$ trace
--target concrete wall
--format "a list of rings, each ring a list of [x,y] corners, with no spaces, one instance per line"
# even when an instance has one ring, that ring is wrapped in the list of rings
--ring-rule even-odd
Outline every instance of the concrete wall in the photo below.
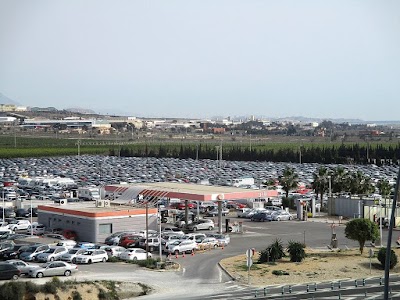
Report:
[[[81,241],[86,241],[90,242],[103,243],[106,237],[110,235],[109,233],[100,234],[99,230],[100,224],[111,224],[112,233],[120,231],[131,230],[137,231],[144,230],[146,225],[146,220],[145,215],[141,215],[129,217],[113,218],[100,218],[94,219],[74,216],[66,215],[59,215],[54,213],[44,212],[40,211],[38,215],[38,222],[44,224],[47,229],[55,229],[57,228],[74,230],[78,235],[78,239]],[[157,216],[154,214],[149,214],[149,229],[157,230]]]

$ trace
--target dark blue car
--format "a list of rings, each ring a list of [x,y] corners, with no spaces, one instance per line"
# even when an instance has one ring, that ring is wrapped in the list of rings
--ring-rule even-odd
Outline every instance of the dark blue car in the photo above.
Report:
[[[264,212],[260,212],[255,214],[251,217],[251,221],[257,221],[262,222],[267,221],[271,221],[271,218],[270,218],[268,213]]]

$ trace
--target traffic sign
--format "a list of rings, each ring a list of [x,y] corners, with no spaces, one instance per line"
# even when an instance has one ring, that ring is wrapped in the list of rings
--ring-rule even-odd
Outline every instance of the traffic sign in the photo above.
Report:
[[[251,257],[247,257],[246,265],[249,269],[252,265],[253,263],[253,261]]]
[[[253,257],[255,252],[255,249],[253,248],[249,248],[251,249],[246,250],[246,257],[249,258]]]

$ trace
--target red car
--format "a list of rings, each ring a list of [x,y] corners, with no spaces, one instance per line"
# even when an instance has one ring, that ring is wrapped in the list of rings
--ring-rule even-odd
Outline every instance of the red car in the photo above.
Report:
[[[53,233],[62,235],[64,238],[72,240],[77,240],[77,236],[78,237],[76,232],[72,230],[68,229],[63,229],[59,228],[54,230],[53,229]]]
[[[186,203],[182,202],[178,204],[178,209],[183,210],[185,209],[185,204]],[[188,204],[188,208],[191,209],[192,209],[196,208],[196,204],[194,203],[189,202]]]
[[[126,235],[121,237],[118,245],[126,248],[131,247],[138,247],[139,243],[139,239],[140,239],[143,237],[139,235]]]

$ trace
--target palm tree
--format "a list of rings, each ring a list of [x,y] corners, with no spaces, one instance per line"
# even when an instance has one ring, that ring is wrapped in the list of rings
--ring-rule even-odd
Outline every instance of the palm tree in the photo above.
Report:
[[[385,205],[386,215],[387,217],[387,206],[386,201],[387,199],[390,194],[392,187],[388,181],[383,179],[381,180],[379,180],[377,184],[377,187],[381,196],[383,197]]]
[[[317,195],[318,196],[319,195],[320,197],[321,207],[324,193],[328,190],[329,184],[329,170],[325,167],[321,166],[317,171],[313,173],[313,175],[314,181],[313,179],[312,187]]]
[[[340,166],[333,171],[332,178],[332,192],[336,194],[338,194],[346,191],[346,177],[347,173],[346,169]]]
[[[349,174],[348,178],[349,190],[350,194],[352,195],[356,194],[360,196],[361,199],[362,195],[368,194],[374,191],[375,190],[370,177],[364,175],[361,171],[356,171],[358,172]]]
[[[286,167],[281,176],[279,176],[279,182],[285,192],[286,198],[288,198],[289,192],[289,191],[294,189],[298,187],[298,175],[296,174],[294,169],[289,167]]]

